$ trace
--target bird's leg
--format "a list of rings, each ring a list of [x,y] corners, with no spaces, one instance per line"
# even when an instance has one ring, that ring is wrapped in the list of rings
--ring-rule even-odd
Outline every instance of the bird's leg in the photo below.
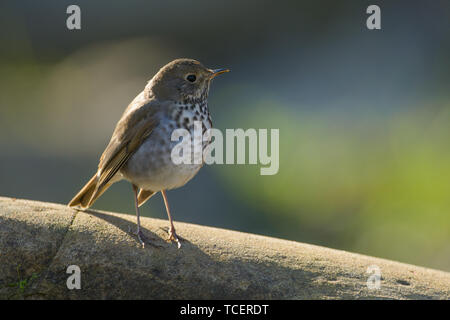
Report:
[[[140,227],[140,215],[138,203],[138,187],[133,184],[132,185],[133,189],[135,198],[135,207],[137,218],[137,230],[136,234],[140,243],[144,249],[145,245],[144,240],[145,238],[142,233]]]
[[[171,215],[166,193],[165,190],[161,190],[161,191],[164,201],[166,209],[166,210],[170,224],[169,235],[169,239],[173,241],[176,241],[179,249],[181,246],[181,244],[177,236]]]

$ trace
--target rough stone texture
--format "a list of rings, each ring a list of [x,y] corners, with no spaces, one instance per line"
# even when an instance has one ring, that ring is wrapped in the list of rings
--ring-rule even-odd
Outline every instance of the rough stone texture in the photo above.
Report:
[[[450,274],[444,272],[317,246],[226,230],[176,222],[177,232],[183,238],[181,250],[175,244],[166,242],[168,221],[148,218],[141,219],[145,233],[154,244],[141,248],[135,237],[128,232],[135,229],[135,216],[90,210],[77,211],[61,205],[0,197],[0,299],[276,299],[450,299]],[[68,290],[65,283],[70,275],[65,272],[69,265],[78,265],[81,269],[81,290]],[[369,290],[366,283],[369,276],[366,269],[372,265],[378,266],[382,274],[380,289]]]

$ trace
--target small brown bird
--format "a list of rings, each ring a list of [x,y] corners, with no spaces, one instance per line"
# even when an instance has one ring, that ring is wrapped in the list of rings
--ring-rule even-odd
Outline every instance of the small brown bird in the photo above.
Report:
[[[180,246],[171,215],[165,190],[181,187],[194,177],[203,164],[174,164],[171,158],[172,148],[179,142],[170,140],[173,130],[181,128],[187,129],[193,137],[194,121],[202,121],[203,130],[213,127],[207,103],[207,99],[211,80],[217,75],[230,71],[226,69],[208,69],[199,62],[191,59],[177,59],[164,66],[148,83],[144,89],[128,106],[117,124],[110,141],[100,159],[97,172],[72,200],[68,205],[74,207],[88,208],[115,182],[125,179],[131,182],[134,193],[137,222],[137,237],[143,247],[145,238],[140,228],[140,220],[139,207],[158,191],[162,193],[170,225],[169,234],[169,239],[176,242]],[[202,146],[203,150],[211,141],[203,141]]]

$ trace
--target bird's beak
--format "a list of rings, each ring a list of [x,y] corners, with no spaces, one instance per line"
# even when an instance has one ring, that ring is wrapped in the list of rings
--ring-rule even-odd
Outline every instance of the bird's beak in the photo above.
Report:
[[[219,69],[210,70],[211,72],[211,79],[212,79],[218,75],[222,74],[223,73],[230,72],[230,70],[225,68],[223,68]]]

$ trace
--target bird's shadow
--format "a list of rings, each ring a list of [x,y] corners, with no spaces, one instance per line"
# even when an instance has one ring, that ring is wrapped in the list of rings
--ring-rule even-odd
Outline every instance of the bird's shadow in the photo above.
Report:
[[[101,219],[107,222],[116,227],[134,239],[138,244],[139,242],[135,231],[137,228],[137,224],[126,219],[100,211],[95,210],[90,208],[90,209],[81,210],[77,210],[91,215]],[[177,246],[177,243],[169,240],[169,227],[158,227],[167,235],[166,240],[153,231],[146,228],[141,225],[140,229],[144,236],[144,241],[145,245],[149,245],[155,248],[164,248],[171,245]],[[182,246],[186,244],[191,245],[193,244],[178,235],[180,241]]]

